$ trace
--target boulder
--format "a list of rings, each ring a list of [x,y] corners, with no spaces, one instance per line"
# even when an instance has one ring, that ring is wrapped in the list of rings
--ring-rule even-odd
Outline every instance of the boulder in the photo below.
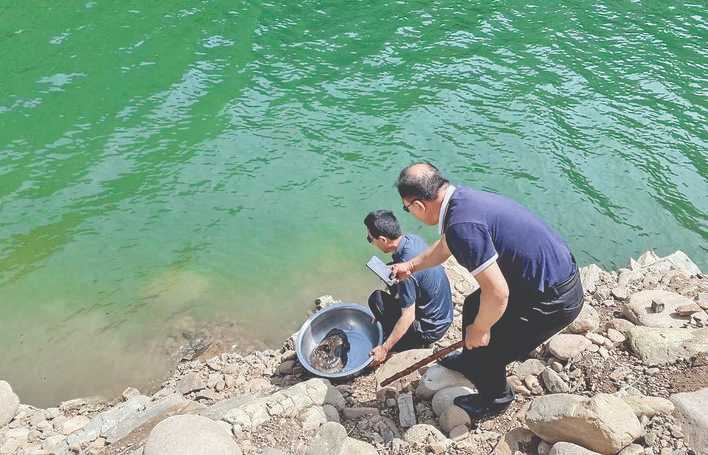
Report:
[[[600,320],[599,313],[590,304],[584,304],[578,316],[565,330],[566,332],[576,334],[584,334],[595,331],[599,326]]]
[[[686,437],[688,445],[698,454],[704,454],[708,453],[708,411],[708,388],[704,388],[693,392],[688,392],[675,394],[670,397],[671,401],[675,404],[679,423],[683,432]]]
[[[677,328],[681,327],[689,320],[688,316],[681,316],[675,312],[681,306],[693,303],[691,299],[672,292],[661,290],[648,290],[635,293],[630,298],[628,302],[623,305],[623,314],[631,321],[636,324],[649,327],[672,328]],[[663,311],[659,312],[653,312],[652,307],[663,307]]]
[[[476,390],[472,388],[463,386],[453,386],[441,390],[436,393],[432,400],[432,407],[436,416],[440,416],[446,409],[453,405],[454,399],[459,396],[476,393]]]
[[[372,445],[366,442],[349,437],[345,440],[344,444],[340,453],[342,455],[378,455],[376,448]]]
[[[514,368],[514,373],[518,378],[523,379],[530,375],[538,375],[542,373],[545,368],[545,364],[541,361],[537,359],[528,359]]]
[[[599,455],[598,453],[587,449],[581,446],[572,443],[566,442],[558,442],[552,446],[549,452],[549,455]]]
[[[348,438],[346,429],[341,424],[333,422],[328,422],[320,427],[319,431],[306,451],[304,455],[335,455],[341,453],[345,443]]]
[[[606,394],[599,394],[591,398],[568,394],[554,394],[535,398],[526,414],[526,423],[529,429],[541,438],[551,443],[564,442],[572,442],[604,455],[614,455],[642,435],[642,426],[632,410],[625,402],[614,396]]]
[[[636,326],[627,333],[628,343],[633,352],[647,365],[663,365],[672,363],[682,359],[687,359],[703,353],[708,353],[708,328],[694,329],[672,328],[655,328]]]
[[[565,361],[578,356],[592,344],[587,338],[581,335],[573,334],[559,334],[552,337],[548,343],[548,348],[551,354],[557,358]]]
[[[230,434],[218,423],[203,416],[191,415],[178,415],[167,418],[154,427],[148,437],[144,447],[143,455],[241,455],[241,451]]]
[[[19,398],[13,391],[9,383],[5,381],[0,381],[0,428],[8,424],[16,415],[20,402]]]
[[[474,387],[470,381],[465,376],[458,372],[444,367],[440,365],[432,365],[425,373],[422,377],[415,393],[419,399],[430,400],[436,392],[445,388],[455,386],[461,386]]]
[[[682,271],[690,276],[700,275],[701,271],[697,265],[683,252],[679,250],[667,256],[662,259],[668,261],[673,265],[675,269]]]

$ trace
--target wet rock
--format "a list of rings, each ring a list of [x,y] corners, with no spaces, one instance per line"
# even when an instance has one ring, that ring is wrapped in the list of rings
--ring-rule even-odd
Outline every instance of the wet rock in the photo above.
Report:
[[[440,365],[432,365],[425,373],[422,377],[418,386],[415,392],[417,398],[425,400],[430,400],[436,392],[445,388],[455,386],[462,386],[473,387],[472,383],[459,372],[446,368]]]
[[[548,344],[548,349],[552,355],[561,360],[568,360],[578,356],[592,344],[587,338],[581,335],[573,334],[558,334],[551,338]]]
[[[8,424],[16,415],[20,402],[19,398],[13,391],[9,383],[5,381],[0,381],[0,428]]]
[[[566,442],[558,442],[552,446],[549,452],[549,455],[598,455],[598,453],[587,449],[581,446],[572,443]]]
[[[546,441],[553,443],[560,442],[572,442],[605,455],[613,455],[631,443],[642,434],[641,424],[629,406],[623,401],[611,395],[599,394],[591,398],[567,394],[553,394],[534,399],[526,415],[526,423],[530,430]]]
[[[144,449],[144,455],[241,455],[241,451],[229,433],[219,424],[205,417],[192,415],[179,415],[165,419],[153,428],[148,437]]]
[[[691,358],[703,353],[708,353],[708,328],[694,329],[672,328],[655,328],[636,326],[627,333],[628,343],[633,352],[646,364],[652,366],[670,364],[679,360]]]
[[[670,398],[676,407],[679,422],[681,429],[685,435],[689,446],[698,454],[708,453],[708,411],[708,388],[704,388],[694,392],[690,392],[674,394]]]
[[[577,318],[565,329],[566,332],[574,334],[584,334],[595,331],[598,328],[600,320],[599,314],[595,308],[588,304],[585,304]]]
[[[476,393],[476,389],[463,386],[455,386],[453,387],[449,387],[441,390],[436,393],[432,400],[432,409],[436,416],[440,416],[446,409],[453,405],[454,399],[459,396]]]
[[[516,366],[514,373],[518,378],[523,379],[530,375],[538,375],[542,373],[545,368],[545,364],[541,361],[537,359],[529,359]]]
[[[570,389],[569,385],[553,370],[550,368],[546,368],[541,375],[544,385],[549,392],[554,393],[568,393]]]
[[[682,327],[688,319],[678,315],[675,313],[678,307],[692,303],[691,300],[678,294],[672,292],[661,290],[648,290],[634,293],[630,299],[623,307],[623,314],[632,322],[636,324],[649,327],[674,328]],[[658,304],[664,309],[660,312],[653,312],[652,305],[656,306]]]

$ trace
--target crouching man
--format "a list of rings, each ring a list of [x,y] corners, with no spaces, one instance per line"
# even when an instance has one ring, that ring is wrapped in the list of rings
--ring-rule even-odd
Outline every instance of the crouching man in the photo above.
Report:
[[[382,345],[376,346],[371,353],[376,363],[384,361],[389,352],[398,352],[423,347],[441,338],[452,324],[453,312],[450,285],[443,268],[439,265],[412,274],[411,278],[388,288],[388,292],[380,290],[374,291],[369,298],[369,306],[375,317],[382,324],[385,340]],[[369,213],[364,219],[368,242],[383,252],[392,255],[393,264],[411,260],[426,250],[428,246],[422,238],[413,234],[402,234],[399,223],[391,211],[385,210],[379,210]]]

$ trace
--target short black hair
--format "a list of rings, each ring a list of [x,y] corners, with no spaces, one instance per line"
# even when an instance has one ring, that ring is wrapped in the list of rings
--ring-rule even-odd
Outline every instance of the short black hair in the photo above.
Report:
[[[373,237],[378,237],[383,236],[391,240],[394,240],[400,237],[402,233],[399,223],[392,211],[388,210],[376,210],[369,213],[364,219],[364,223]]]
[[[418,162],[405,167],[400,173],[396,185],[399,193],[402,198],[408,198],[426,201],[434,200],[437,196],[439,189],[449,182],[434,165],[428,162]],[[415,172],[411,172],[412,167],[416,167],[423,168]]]

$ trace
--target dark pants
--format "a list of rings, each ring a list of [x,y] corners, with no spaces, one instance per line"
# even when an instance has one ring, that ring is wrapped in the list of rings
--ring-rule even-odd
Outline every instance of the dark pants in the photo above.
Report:
[[[401,316],[402,312],[399,300],[387,292],[379,290],[375,290],[370,296],[368,302],[371,310],[377,320],[381,323],[384,334],[384,339],[388,338],[397,322]],[[390,351],[397,352],[425,347],[429,343],[417,328],[418,325],[415,320],[404,335],[393,347]]]
[[[507,309],[501,319],[492,327],[489,346],[469,350],[464,348],[460,364],[462,373],[476,385],[480,395],[491,398],[498,397],[508,392],[506,378],[506,365],[514,361],[526,359],[529,353],[573,321],[580,312],[583,302],[583,291],[578,272],[564,283],[549,289],[542,295],[537,291],[510,293]],[[465,298],[463,310],[463,338],[465,335],[465,328],[474,321],[479,311],[481,291],[479,290]]]

